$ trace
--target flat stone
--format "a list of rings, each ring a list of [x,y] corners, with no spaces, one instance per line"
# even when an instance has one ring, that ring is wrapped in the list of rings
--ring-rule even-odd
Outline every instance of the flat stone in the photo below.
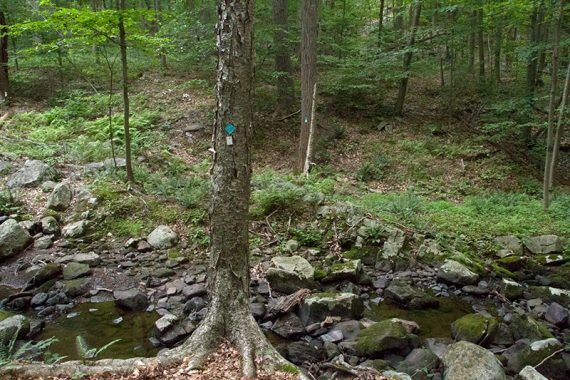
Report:
[[[46,236],[42,236],[34,241],[34,249],[39,250],[44,250],[50,248],[53,243],[53,235],[44,235]]]
[[[305,328],[300,318],[296,314],[292,313],[288,313],[278,318],[275,322],[272,327],[272,331],[276,334],[286,339],[296,338],[304,334]]]
[[[194,285],[185,286],[182,290],[183,295],[188,299],[193,297],[205,295],[207,293],[207,289],[205,285],[203,284],[192,284]]]
[[[517,380],[548,380],[547,378],[540,373],[532,366],[525,366],[519,373],[517,377]]]
[[[76,238],[80,237],[85,233],[87,225],[87,223],[84,219],[80,221],[75,222],[65,225],[62,230],[62,236],[65,238]]]
[[[174,325],[175,322],[178,321],[178,317],[172,314],[165,314],[165,315],[158,319],[155,323],[155,327],[158,331],[158,332],[162,333]]]
[[[72,189],[70,183],[64,182],[56,185],[52,192],[48,198],[47,208],[58,211],[64,211],[70,206],[72,199]]]
[[[564,327],[568,325],[569,317],[569,311],[565,308],[559,304],[553,301],[549,306],[545,315],[545,319],[551,323],[560,327]]]
[[[362,300],[354,294],[350,293],[333,293],[318,293],[307,296],[303,301],[301,306],[300,315],[302,321],[306,325],[324,320],[328,316],[337,316],[346,319],[357,319],[361,317],[364,308]]]
[[[561,252],[564,246],[564,242],[559,236],[553,235],[542,235],[540,236],[530,237],[525,241],[525,245],[530,252],[534,254],[545,254],[556,253]]]
[[[320,282],[327,283],[345,281],[358,282],[360,279],[363,273],[361,260],[352,260],[341,263],[336,263],[331,266],[330,271]]]
[[[148,305],[148,300],[146,295],[137,288],[133,288],[125,290],[117,290],[112,293],[115,299],[115,303],[120,307],[130,310],[137,311],[142,311],[146,309]]]
[[[503,236],[495,237],[494,241],[496,244],[505,250],[511,251],[514,255],[523,255],[523,245],[521,240],[517,237],[513,235],[507,235]]]
[[[469,342],[461,341],[450,346],[443,359],[444,367],[444,378],[447,380],[466,380],[470,379],[501,380],[506,380],[505,372],[500,362],[492,353],[477,345]]]
[[[87,276],[91,274],[91,270],[89,265],[73,262],[71,262],[64,267],[63,272],[63,276],[64,280],[72,280],[81,277]]]

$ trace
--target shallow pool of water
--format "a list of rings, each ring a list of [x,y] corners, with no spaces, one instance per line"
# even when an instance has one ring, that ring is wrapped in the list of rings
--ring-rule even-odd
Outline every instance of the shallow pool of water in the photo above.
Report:
[[[452,322],[465,315],[473,312],[471,305],[457,298],[451,297],[442,297],[438,298],[440,306],[436,309],[414,310],[406,310],[387,302],[382,302],[377,305],[372,305],[372,309],[365,312],[365,316],[375,321],[379,321],[393,318],[397,318],[414,321],[420,326],[420,332],[418,335],[423,338],[439,337],[437,338],[447,337],[451,338],[451,330],[450,326]]]
[[[159,318],[158,314],[145,312],[127,313],[116,307],[113,302],[103,302],[99,303],[84,303],[77,306],[66,315],[61,316],[49,323],[37,339],[57,338],[58,342],[49,347],[51,351],[67,357],[65,360],[73,360],[80,359],[76,347],[76,336],[81,335],[90,347],[101,347],[117,338],[122,340],[113,345],[102,353],[99,358],[115,358],[122,359],[134,357],[149,357],[157,355],[158,349],[152,346],[148,339],[151,335],[155,321]]]

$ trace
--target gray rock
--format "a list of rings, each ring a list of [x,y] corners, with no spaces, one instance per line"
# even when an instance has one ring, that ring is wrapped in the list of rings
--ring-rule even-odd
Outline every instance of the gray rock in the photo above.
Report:
[[[73,262],[67,264],[63,270],[63,276],[64,280],[72,280],[81,277],[87,276],[91,274],[91,270],[89,266],[90,265]]]
[[[91,286],[91,279],[83,277],[84,278],[79,278],[71,280],[64,281],[63,290],[68,297],[73,298],[82,296],[86,294],[90,290]]]
[[[494,241],[496,244],[505,250],[511,251],[515,255],[519,255],[519,256],[523,254],[523,245],[521,240],[517,237],[513,235],[507,235],[505,236],[500,236],[495,238]]]
[[[49,263],[44,266],[38,270],[29,282],[31,287],[37,287],[43,284],[48,281],[56,278],[60,276],[62,272],[62,267],[56,263]]]
[[[178,242],[178,235],[169,227],[164,225],[160,225],[153,230],[147,239],[148,243],[156,249],[168,249],[174,247]]]
[[[409,375],[413,376],[414,380],[427,379],[427,374],[431,372],[437,368],[439,364],[439,358],[430,350],[426,348],[416,348],[411,351],[402,362],[398,363],[397,370],[406,373]]]
[[[101,263],[101,259],[99,255],[94,252],[91,252],[87,253],[79,253],[71,256],[71,261],[82,264],[85,264],[91,267],[95,267],[99,265]]]
[[[524,339],[529,339],[531,342],[545,339],[553,337],[551,333],[545,325],[526,314],[524,315],[518,315],[514,316],[511,322],[510,326],[515,340]]]
[[[541,362],[546,358],[562,347],[562,344],[554,338],[549,338],[542,340],[536,341],[529,344],[524,341],[520,341],[503,353],[503,356],[506,360],[508,369],[513,373],[517,373],[523,369],[526,365],[535,366]]]
[[[306,325],[324,320],[328,316],[336,316],[347,319],[360,319],[364,308],[362,300],[354,294],[350,293],[332,293],[318,293],[307,296],[303,301],[301,306],[300,315],[302,321]]]
[[[405,233],[401,230],[396,228],[389,232],[388,239],[384,242],[382,255],[384,259],[388,259],[399,255],[404,246],[406,239]]]
[[[112,169],[116,167],[118,168],[122,168],[126,167],[126,159],[124,158],[116,157],[115,159],[111,158],[107,159],[103,162],[104,167],[107,169]]]
[[[530,252],[534,254],[545,254],[561,252],[563,248],[564,244],[562,239],[558,236],[554,235],[542,235],[540,236],[530,237],[525,241],[525,245]]]
[[[47,208],[52,209],[58,211],[64,211],[70,206],[72,198],[72,190],[70,184],[66,182],[64,182],[56,185],[54,189],[48,198]]]
[[[27,336],[30,330],[30,322],[25,316],[21,315],[15,315],[10,317],[9,317],[0,322],[0,341],[4,344],[8,344],[13,337],[18,333],[18,339],[23,338]]]
[[[185,286],[182,290],[183,295],[188,299],[194,297],[205,295],[207,293],[207,289],[205,285],[201,283],[197,284],[195,284],[187,286]]]
[[[320,282],[327,283],[345,281],[358,282],[361,278],[363,272],[361,260],[351,260],[349,261],[336,263],[331,266],[330,271]]]
[[[412,379],[408,374],[391,370],[387,370],[389,371],[384,371],[383,370],[382,375],[391,380],[412,380]]]
[[[492,339],[491,344],[495,345],[506,346],[511,346],[514,342],[514,338],[511,330],[509,326],[504,323],[499,323],[497,327],[496,333]]]
[[[60,230],[59,224],[56,219],[52,216],[47,216],[41,219],[41,224],[42,232],[45,234],[55,234],[53,235],[59,234]]]
[[[167,329],[171,328],[178,320],[178,319],[179,318],[174,315],[169,313],[164,315],[155,322],[155,326],[156,330],[160,333],[164,333]]]
[[[285,248],[288,252],[293,253],[297,251],[299,247],[299,243],[295,240],[293,239],[287,240]]]
[[[274,267],[269,268],[266,277],[272,289],[279,292],[290,294],[302,288],[313,288],[314,284],[313,280],[314,276],[314,269],[308,261],[299,256],[293,256],[291,257],[274,257],[272,260]]]
[[[443,362],[445,367],[444,374],[444,380],[506,380],[505,372],[501,364],[498,360],[492,353],[477,345],[469,342],[462,341],[451,345],[444,357]]]
[[[384,292],[384,296],[388,299],[404,308],[411,309],[420,309],[437,308],[439,305],[439,301],[434,297],[418,289],[411,286],[410,284],[399,281],[393,281]]]
[[[517,380],[548,380],[548,379],[537,371],[534,367],[530,366],[525,366],[520,372],[517,376]]]
[[[317,348],[310,344],[306,342],[299,341],[288,344],[286,354],[286,358],[290,361],[295,364],[300,365],[306,362],[314,363],[318,363],[324,359],[324,354],[323,350]]]
[[[32,239],[28,231],[21,227],[15,219],[9,219],[0,225],[0,259],[4,259],[15,255],[21,252],[31,243]]]
[[[272,327],[272,331],[276,334],[286,339],[291,339],[296,338],[304,334],[305,330],[304,326],[301,320],[295,313],[289,313],[279,317],[275,322]]]
[[[337,323],[331,330],[331,332],[340,331],[342,335],[345,340],[353,340],[357,337],[361,330],[360,326],[360,322],[353,320],[345,321]]]
[[[31,304],[32,307],[35,307],[43,305],[47,300],[48,298],[48,294],[46,293],[41,292],[36,294],[32,297],[30,305]]]
[[[135,311],[142,311],[146,309],[148,305],[148,300],[146,295],[137,288],[133,288],[125,290],[117,290],[112,293],[115,299],[115,302],[119,307]]]
[[[446,282],[462,286],[466,285],[470,285],[476,283],[478,279],[478,275],[470,270],[465,266],[457,261],[451,260],[446,260],[442,266],[439,269],[437,273],[437,278]]]
[[[184,314],[188,315],[194,312],[196,312],[202,309],[206,306],[206,303],[204,299],[200,297],[194,297],[185,303],[184,308]]]
[[[196,328],[194,324],[191,320],[187,318],[177,323],[173,326],[167,329],[159,338],[162,343],[168,347],[172,346],[186,337],[192,333]]]
[[[80,221],[75,222],[65,225],[62,230],[62,236],[65,238],[76,238],[80,237],[85,233],[87,225],[87,223],[84,219]]]
[[[522,297],[524,292],[524,287],[515,281],[503,278],[501,281],[500,288],[502,293],[507,299],[512,300],[516,300]]]
[[[419,330],[415,323],[395,318],[390,319],[375,323],[369,327],[361,331],[354,347],[356,353],[360,356],[375,358],[379,357],[387,353],[401,353],[406,354],[412,349],[419,345],[419,337],[414,333]]]
[[[34,248],[37,250],[44,250],[50,248],[53,243],[53,235],[46,235],[40,237],[34,241]]]
[[[565,308],[559,304],[553,301],[549,306],[545,315],[545,319],[551,323],[555,325],[563,327],[568,325],[569,315],[569,311]]]
[[[38,160],[29,160],[25,162],[24,166],[17,171],[8,178],[7,185],[10,188],[34,186],[46,179],[50,179],[53,175],[53,173],[49,166],[43,162]]]

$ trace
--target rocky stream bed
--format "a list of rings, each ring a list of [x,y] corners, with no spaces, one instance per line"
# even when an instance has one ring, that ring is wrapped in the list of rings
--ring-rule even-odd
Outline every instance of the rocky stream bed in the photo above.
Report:
[[[269,244],[252,250],[251,310],[268,337],[285,357],[323,379],[346,377],[356,368],[369,367],[396,379],[541,379],[570,379],[569,323],[570,289],[563,238],[553,235],[530,237],[503,236],[492,239],[497,248],[490,260],[476,260],[439,246],[430,236],[385,225],[347,204],[327,204],[320,198],[315,206],[315,219],[336,221],[342,235],[329,251],[304,246],[290,239],[282,253]],[[97,216],[98,201],[88,189],[68,182],[48,183],[50,168],[41,162],[29,162],[7,178],[8,187],[41,187],[49,194],[45,208],[54,212],[26,220],[20,215],[0,215],[0,299],[0,338],[4,343],[18,332],[20,340],[56,338],[60,341],[50,348],[68,360],[79,358],[75,348],[75,337],[80,334],[92,347],[99,347],[115,339],[122,339],[102,354],[102,358],[150,357],[178,344],[191,334],[207,311],[207,256],[168,255],[175,246],[182,253],[189,247],[171,226],[158,226],[150,235],[115,242],[113,247],[85,238],[94,225],[105,221]],[[371,231],[380,231],[381,239],[370,243]]]

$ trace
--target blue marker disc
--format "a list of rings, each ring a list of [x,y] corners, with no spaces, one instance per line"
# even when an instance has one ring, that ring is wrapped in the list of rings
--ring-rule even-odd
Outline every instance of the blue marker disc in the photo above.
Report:
[[[226,127],[225,126],[225,131],[229,134],[227,135],[232,135],[236,128],[232,123],[228,123]]]

